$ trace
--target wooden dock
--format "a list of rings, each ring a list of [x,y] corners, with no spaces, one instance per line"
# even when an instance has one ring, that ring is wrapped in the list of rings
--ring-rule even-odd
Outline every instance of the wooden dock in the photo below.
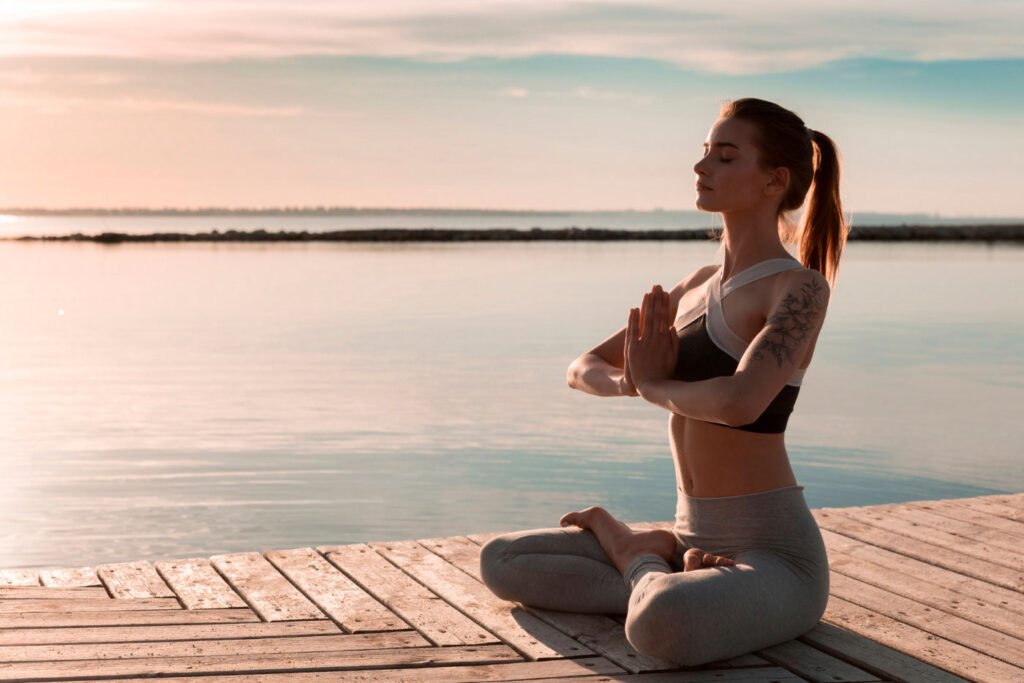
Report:
[[[573,614],[530,609],[497,598],[479,581],[479,546],[494,534],[229,554],[198,558],[41,570],[0,569],[0,681],[145,680],[176,681],[201,677],[210,683],[233,681],[426,681],[451,682],[524,680],[737,682],[1024,681],[1024,494],[813,510],[829,550],[832,598],[819,626],[797,639],[741,657],[687,669],[640,654],[625,641],[622,617]],[[650,521],[636,526],[671,527]]]

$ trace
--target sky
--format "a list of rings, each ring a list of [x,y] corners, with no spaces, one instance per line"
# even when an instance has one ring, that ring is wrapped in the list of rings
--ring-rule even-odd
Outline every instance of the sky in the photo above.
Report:
[[[843,161],[843,207],[851,211],[998,217],[1024,216],[1024,4],[1016,0],[797,1],[716,3],[463,0],[0,0],[0,207],[251,207],[296,206],[425,207],[561,210],[693,209],[693,166],[723,101],[749,95],[779,102],[837,141]]]

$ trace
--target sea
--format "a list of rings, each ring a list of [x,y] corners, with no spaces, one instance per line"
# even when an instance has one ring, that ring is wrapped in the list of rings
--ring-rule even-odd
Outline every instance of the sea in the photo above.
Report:
[[[565,371],[572,360],[617,331],[654,282],[669,287],[696,268],[721,258],[716,241],[368,243],[121,243],[0,241],[0,567],[72,566],[556,526],[563,513],[598,503],[626,521],[673,519],[676,493],[664,410],[636,398],[599,398],[568,388]],[[849,242],[825,323],[785,438],[793,469],[811,508],[855,506],[1024,491],[1024,248],[1013,244]],[[621,222],[594,213],[476,215],[425,213],[380,216],[8,216],[0,219],[0,236],[83,233],[410,227],[716,227],[706,214],[669,219],[654,212],[621,212]]]

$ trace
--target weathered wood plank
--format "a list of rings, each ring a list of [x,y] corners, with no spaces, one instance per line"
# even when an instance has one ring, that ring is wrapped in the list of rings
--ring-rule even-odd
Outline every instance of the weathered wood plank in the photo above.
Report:
[[[329,620],[319,620],[284,622],[263,622],[246,609],[255,621],[200,624],[105,626],[67,628],[63,627],[47,628],[0,629],[0,645],[47,645],[79,643],[116,643],[152,641],[163,642],[190,640],[202,640],[308,636],[313,635],[338,635],[342,633],[339,627]]]
[[[1020,538],[1001,530],[994,529],[959,518],[952,518],[917,506],[901,505],[882,505],[858,511],[864,516],[871,519],[883,518],[904,520],[917,527],[925,527],[983,544],[994,549],[1001,549],[1020,557],[1022,565],[1024,565],[1024,555],[1021,551],[1024,544],[1024,538]]]
[[[1024,641],[948,613],[938,612],[923,604],[837,573],[831,573],[830,578],[830,592],[832,596],[858,605],[949,641],[1002,660],[1024,670]]]
[[[211,558],[212,563],[228,582],[260,616],[264,621],[284,621],[291,620],[322,619],[327,617],[260,554],[255,552],[218,555]]]
[[[830,556],[842,554],[866,562],[896,570],[896,576],[906,574],[942,587],[982,603],[991,603],[991,609],[1007,610],[1024,616],[1024,593],[1002,587],[941,567],[845,536],[827,529],[820,529]]]
[[[601,615],[568,613],[529,607],[524,607],[527,611],[568,636],[573,638],[630,673],[672,670],[679,669],[678,664],[640,653],[627,642],[623,624]]]
[[[44,586],[0,586],[0,600],[45,599],[61,600],[78,599],[90,599],[94,600],[103,598],[111,599],[104,587],[53,588]]]
[[[56,568],[41,570],[39,575],[42,585],[57,588],[86,587],[102,586],[94,567]]]
[[[997,494],[990,496],[981,497],[982,500],[990,500],[1016,507],[1024,512],[1024,493],[1009,493],[1007,494]]]
[[[522,606],[528,611],[562,632],[578,640],[596,652],[604,656],[627,671],[635,673],[679,668],[673,663],[640,653],[627,642],[623,625],[603,615],[567,613]],[[484,588],[479,569],[479,560],[481,547],[466,537],[420,539],[421,545],[471,576]]]
[[[312,548],[303,548],[288,550],[274,550],[266,553],[265,557],[302,590],[304,594],[325,613],[350,633],[374,631],[395,631],[411,628],[408,624],[359,586]]]
[[[600,657],[545,660],[534,662],[504,662],[496,664],[424,667],[413,669],[383,669],[262,674],[221,675],[211,681],[218,683],[407,683],[413,679],[418,683],[469,683],[481,681],[564,680],[586,680],[577,677],[598,674],[611,674],[621,672],[616,666]],[[195,683],[196,679],[192,677],[160,677],[159,683]],[[128,679],[118,679],[118,683],[153,683],[153,678],[132,678]],[[687,680],[680,678],[683,683]]]
[[[436,645],[448,646],[452,645],[501,642],[496,637],[390,563],[365,543],[339,546],[325,546],[318,549],[337,567]]]
[[[112,596],[117,599],[153,598],[164,597],[174,597],[174,594],[158,574],[149,562],[140,561],[102,565],[97,568],[97,575]]]
[[[770,667],[748,669],[700,670],[688,670],[684,672],[658,673],[631,675],[632,674],[595,676],[573,679],[576,683],[603,683],[607,682],[624,683],[767,683],[803,683],[804,679],[782,668]]]
[[[946,517],[975,524],[999,531],[1007,538],[1016,538],[1019,543],[1024,543],[1024,521],[1015,521],[961,504],[945,504],[944,500],[941,504],[925,501],[905,504],[911,508],[925,510]]]
[[[74,612],[89,612],[108,611],[112,612],[144,610],[159,610],[180,609],[180,605],[175,598],[157,598],[126,600],[115,600],[108,598],[91,599],[87,598],[65,599],[26,599],[6,601],[0,601],[0,615],[13,614]]]
[[[400,568],[492,632],[529,659],[541,659],[555,657],[573,657],[593,654],[589,649],[513,603],[501,599],[466,573],[453,566],[414,541],[370,543],[370,545]]]
[[[800,642],[805,640],[818,650],[832,654],[855,663],[864,670],[876,672],[881,680],[929,683],[968,683],[965,679],[906,654],[890,648],[863,636],[830,623],[822,621],[810,633],[800,637]],[[853,609],[863,609],[853,605]],[[864,614],[871,614],[865,610]]]
[[[443,663],[496,663],[518,659],[518,655],[510,648],[501,644],[490,645],[417,648],[338,652],[315,652],[250,655],[219,655],[200,657],[179,657],[109,660],[95,660],[89,663],[90,676],[147,676],[170,674],[267,673],[284,670],[305,671],[330,668],[340,669],[417,667],[432,666]],[[52,678],[70,678],[81,675],[82,661],[65,662],[0,663],[0,681],[27,681]],[[201,614],[210,612],[205,610],[196,613]]]
[[[0,628],[30,628],[96,626],[122,626],[157,624],[191,624],[250,621],[258,620],[258,616],[249,609],[231,609],[192,611],[184,609],[104,612],[72,612],[50,613],[12,614],[0,615]]]
[[[990,681],[1015,680],[1021,669],[1001,661],[832,595],[822,620],[837,628],[829,630],[823,622],[799,639],[849,661],[862,668],[883,678],[924,683],[963,683],[965,678],[976,681]]]
[[[510,531],[506,531],[502,532],[491,532],[472,534],[467,535],[467,538],[482,546],[491,539],[508,533],[513,533]]]
[[[0,663],[8,662],[54,661],[177,657],[204,657],[216,655],[250,655],[313,652],[335,652],[357,650],[372,650],[414,647],[429,647],[430,643],[413,630],[350,635],[343,634],[315,636],[173,641],[169,642],[142,642],[86,644],[36,645],[0,648]]]
[[[966,499],[968,500],[956,501],[958,505],[969,509],[981,511],[987,514],[1018,523],[1024,523],[1024,511],[1012,506],[985,499]]]
[[[187,558],[174,560],[158,561],[155,565],[155,569],[181,601],[188,610],[238,607],[245,607],[246,603],[215,570],[209,560],[202,558]]]
[[[916,573],[904,563],[897,561],[887,565],[868,561],[839,551],[834,545],[829,551],[830,567],[833,571],[968,620],[1017,638],[1024,638],[1024,614],[1008,610],[1009,604],[1000,604],[1000,600],[988,601],[984,598],[957,590],[938,582],[940,572],[947,575],[952,573],[944,570],[929,571],[933,568]],[[992,594],[996,591],[1010,593],[1017,609],[1024,609],[1024,595],[1018,595],[991,585],[959,577],[965,580],[958,584],[974,593],[983,591],[971,590],[974,585],[988,587],[984,592]]]
[[[994,546],[989,543],[964,536],[956,535],[931,527],[923,526],[904,517],[904,512],[899,510],[884,513],[876,512],[869,508],[848,508],[842,510],[840,514],[848,519],[861,522],[914,539],[946,548],[957,548],[957,556],[968,555],[991,564],[1001,566],[1018,573],[1024,572],[1024,555]]]
[[[928,543],[845,517],[833,508],[811,511],[820,527],[921,561],[1017,591],[1024,590],[1024,576],[1010,569],[963,554],[952,554],[947,547]]]
[[[799,640],[791,640],[772,647],[759,650],[758,653],[769,661],[797,674],[807,680],[816,683],[875,683],[882,679]]]
[[[20,569],[0,569],[0,586],[36,586],[41,585],[39,579],[38,570]]]
[[[442,558],[470,575],[482,584],[482,577],[480,571],[480,552],[482,546],[474,542],[465,536],[446,537],[422,539],[416,541]]]

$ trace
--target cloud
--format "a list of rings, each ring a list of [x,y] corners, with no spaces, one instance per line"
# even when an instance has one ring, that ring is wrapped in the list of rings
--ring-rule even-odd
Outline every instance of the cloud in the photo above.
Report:
[[[520,99],[528,97],[529,93],[528,89],[519,87],[510,87],[501,90],[498,94],[503,97],[508,97]]]
[[[701,72],[739,74],[783,72],[843,58],[876,57],[909,60],[1011,58],[1024,56],[1024,4],[1016,0],[910,0],[900,3],[878,0],[851,3],[834,0],[779,0],[769,6],[751,0],[703,5],[697,11],[666,0],[634,2],[575,2],[568,0],[490,0],[484,4],[474,0],[376,0],[372,4],[363,0],[206,0],[189,4],[178,0],[139,0],[135,2],[34,0],[0,16],[0,30],[5,35],[0,55],[101,56],[177,60],[210,60],[318,55],[400,57],[443,62],[478,57],[511,58],[550,53],[661,60]]]
[[[42,113],[64,113],[72,109],[93,108],[105,111],[139,111],[144,112],[171,111],[195,114],[222,116],[265,117],[293,117],[302,115],[305,111],[303,107],[289,106],[257,106],[229,103],[207,102],[179,99],[160,99],[135,97],[95,98],[25,95],[20,96],[8,95],[0,97],[0,106],[25,107],[34,109]]]

